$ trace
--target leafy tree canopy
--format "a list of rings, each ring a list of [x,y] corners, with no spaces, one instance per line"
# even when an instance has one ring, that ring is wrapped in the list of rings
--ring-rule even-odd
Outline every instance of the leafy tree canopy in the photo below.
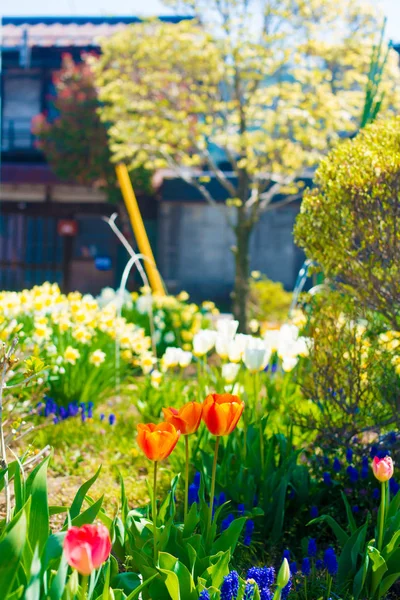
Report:
[[[305,194],[295,229],[296,240],[304,248],[307,255],[317,261],[327,276],[337,279],[340,285],[351,291],[363,305],[381,313],[393,328],[399,330],[400,323],[400,116],[387,120],[378,121],[362,130],[357,137],[340,145],[321,163],[316,175],[316,187]]]

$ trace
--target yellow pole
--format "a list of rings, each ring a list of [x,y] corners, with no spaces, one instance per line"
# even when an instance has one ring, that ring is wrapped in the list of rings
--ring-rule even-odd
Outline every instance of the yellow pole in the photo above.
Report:
[[[138,246],[140,253],[148,259],[144,261],[144,266],[146,270],[152,290],[159,295],[165,295],[165,289],[158,270],[156,266],[153,254],[140,211],[127,169],[125,164],[121,163],[116,166],[116,172],[124,200],[130,219],[133,230]]]

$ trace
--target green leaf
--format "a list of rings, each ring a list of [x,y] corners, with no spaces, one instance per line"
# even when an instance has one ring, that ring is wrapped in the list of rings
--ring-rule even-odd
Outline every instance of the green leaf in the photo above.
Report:
[[[63,549],[63,543],[66,533],[67,532],[59,532],[49,536],[46,543],[42,556],[42,574],[46,571],[51,561],[58,561],[62,555]]]
[[[133,591],[126,599],[127,600],[134,600],[139,597],[139,595],[158,575],[159,574],[154,574],[143,582],[140,586]]]
[[[31,564],[30,575],[30,579],[27,587],[25,593],[24,600],[40,600],[41,584],[41,563],[40,561],[38,547],[36,547],[34,553],[33,558]]]
[[[387,593],[394,583],[396,583],[400,578],[400,572],[396,572],[398,573],[391,574],[386,576],[382,581],[379,587],[379,598],[384,597],[385,597]]]
[[[71,520],[72,520],[79,515],[82,506],[86,495],[99,476],[101,469],[101,464],[94,476],[83,484],[81,486],[78,490],[71,505],[69,512]],[[65,521],[64,526],[68,523]]]
[[[312,520],[306,525],[311,525],[320,522],[324,522],[328,524],[332,530],[341,546],[345,545],[349,538],[348,534],[344,531],[340,525],[329,515],[322,515]]]
[[[60,563],[57,572],[52,581],[51,584],[49,596],[50,596],[50,600],[59,600],[62,596],[66,585],[68,572],[68,564],[64,555],[62,555]]]
[[[6,598],[13,585],[21,560],[25,544],[27,533],[27,522],[26,511],[24,510],[19,512],[10,523],[0,544],[0,588],[3,598]]]
[[[124,572],[119,574],[113,578],[112,583],[112,587],[115,588],[121,589],[127,594],[131,593],[134,590],[141,585],[141,580],[140,576],[136,573],[132,572]]]
[[[17,467],[15,471],[14,482],[15,507],[15,512],[19,512],[22,509],[25,502],[25,487],[23,479],[21,476],[22,472],[22,468],[20,464],[17,464]]]
[[[358,558],[363,544],[362,540],[365,539],[366,532],[368,524],[368,521],[363,525],[349,538],[347,540],[343,548],[338,561],[338,567],[337,580],[341,590],[343,588],[356,576]]]
[[[79,514],[72,520],[71,525],[79,527],[86,524],[91,524],[96,518],[101,508],[103,502],[104,496],[101,496],[101,498],[83,512]],[[63,527],[65,530],[68,525]]]
[[[7,596],[7,600],[20,600],[22,597],[24,593],[24,585],[22,585],[13,592]]]
[[[32,548],[38,545],[40,556],[49,536],[49,512],[47,488],[47,469],[51,454],[31,472],[26,483],[26,498],[31,497],[31,506],[35,508],[30,511],[29,526],[29,538]]]
[[[397,543],[400,537],[400,530],[396,531],[398,532],[395,532],[390,541],[385,547],[382,552],[382,556],[386,559],[397,549]]]
[[[383,576],[388,569],[386,562],[378,550],[378,549],[372,546],[368,546],[367,551],[370,558],[372,562],[372,570],[373,574],[371,588],[371,597],[373,597],[377,588],[381,581]]]
[[[110,596],[110,580],[111,566],[111,562],[107,561],[105,578],[104,579],[104,583],[102,596],[102,600],[109,600]],[[115,586],[116,588],[120,586]]]
[[[341,495],[345,506],[348,522],[351,533],[352,535],[357,529],[357,525],[355,521],[353,513],[348,501],[343,491],[341,491]]]
[[[369,558],[368,554],[366,554],[362,565],[358,571],[354,579],[353,586],[353,590],[354,600],[358,600],[363,590],[368,570]]]
[[[200,517],[198,513],[197,507],[197,503],[193,502],[187,515],[185,520],[183,532],[183,537],[188,538],[192,536],[200,520]]]
[[[68,511],[68,507],[66,506],[49,506],[49,515],[51,516],[59,514],[61,514]]]
[[[230,550],[232,556],[236,546],[239,538],[245,523],[247,519],[244,517],[242,517],[234,520],[230,525],[219,537],[214,543],[211,550],[211,555],[214,555],[221,551]]]
[[[210,557],[211,565],[207,568],[206,573],[202,574],[202,577],[205,577],[208,584],[219,588],[221,585],[225,576],[229,573],[229,563],[231,556],[230,552],[228,549],[227,551],[218,553],[217,555]]]
[[[395,516],[398,512],[400,508],[400,489],[395,496],[392,499],[390,503],[388,512],[387,517],[388,520]]]
[[[271,542],[275,542],[279,540],[282,534],[283,525],[285,512],[285,505],[289,480],[288,476],[284,476],[281,481],[277,489],[274,494],[273,508],[272,508],[274,517],[272,529],[271,534]]]

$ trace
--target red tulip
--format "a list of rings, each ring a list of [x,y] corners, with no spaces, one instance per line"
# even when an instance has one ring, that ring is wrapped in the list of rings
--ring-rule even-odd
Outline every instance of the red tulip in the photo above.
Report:
[[[374,475],[378,481],[382,483],[388,481],[393,475],[394,468],[392,458],[389,456],[383,457],[385,458],[380,459],[376,456],[375,456],[372,463],[372,467]]]
[[[195,433],[198,429],[201,421],[203,407],[202,404],[195,402],[189,402],[178,410],[174,408],[163,408],[164,417],[166,422],[170,423],[184,435]]]
[[[87,576],[91,574],[93,570],[97,569],[106,561],[110,554],[111,550],[111,542],[108,529],[103,524],[95,525],[85,525],[81,527],[74,527],[69,528],[65,537],[63,546],[66,559],[69,565],[76,570],[82,575]]]
[[[146,424],[138,423],[137,428],[138,432],[137,439],[138,444],[142,450],[150,460],[157,461],[166,459],[171,453],[175,447],[180,437],[180,431],[175,428],[172,424],[163,422],[159,424],[150,423]]]
[[[206,397],[203,404],[203,413],[202,417],[208,429],[213,435],[220,436],[228,435],[235,429],[244,409],[244,402],[238,397],[227,393],[225,394],[211,394]]]

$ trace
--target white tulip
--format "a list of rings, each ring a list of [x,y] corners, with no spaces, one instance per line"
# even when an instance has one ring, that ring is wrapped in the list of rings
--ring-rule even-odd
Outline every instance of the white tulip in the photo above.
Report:
[[[226,318],[222,318],[217,321],[216,326],[218,333],[222,336],[230,339],[234,338],[235,334],[236,334],[239,323],[237,320]]]
[[[298,357],[288,356],[284,357],[282,363],[282,367],[283,371],[288,372],[292,371],[295,366],[296,366],[298,362]]]
[[[222,366],[222,376],[227,383],[233,383],[237,377],[238,373],[240,369],[240,364],[234,363],[227,363]]]
[[[302,336],[297,339],[295,346],[297,356],[298,355],[304,357],[308,356],[313,345],[313,341],[312,339],[307,337]]]
[[[162,358],[162,361],[165,366],[165,367],[170,368],[177,366],[179,363],[181,351],[181,349],[176,347],[168,347],[165,352]]]
[[[197,357],[203,356],[206,354],[214,347],[216,338],[216,332],[212,330],[201,330],[193,336],[193,352]]]
[[[280,330],[278,329],[273,329],[271,330],[267,330],[265,334],[264,335],[264,340],[267,347],[270,348],[272,352],[276,351],[278,349],[280,338]]]
[[[187,367],[191,362],[192,358],[192,353],[188,351],[184,351],[182,349],[180,354],[179,361],[179,366],[183,368]]]
[[[271,355],[271,350],[266,347],[265,343],[262,339],[258,338],[252,338],[252,339],[247,346],[244,352],[243,361],[246,366],[248,370],[254,373],[265,369],[270,359]]]
[[[228,337],[228,336],[221,334],[218,333],[216,339],[215,344],[215,348],[218,355],[223,359],[224,359],[228,358],[229,352],[229,348],[232,341],[232,338]]]
[[[231,342],[230,342],[228,350],[228,357],[230,362],[238,362],[240,361],[247,346],[252,339],[252,336],[247,335],[243,334],[237,334]]]

